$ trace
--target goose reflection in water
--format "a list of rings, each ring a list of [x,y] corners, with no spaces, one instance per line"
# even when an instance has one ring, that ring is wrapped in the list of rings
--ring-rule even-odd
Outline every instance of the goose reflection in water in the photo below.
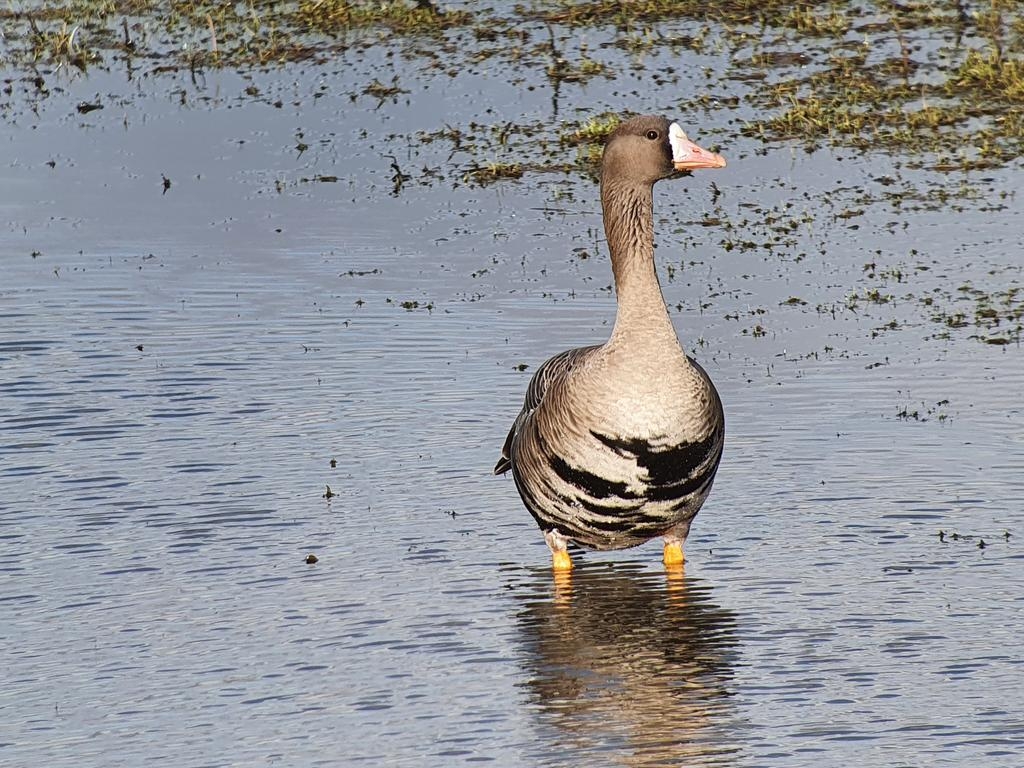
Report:
[[[601,564],[558,575],[553,585],[547,568],[531,584],[519,621],[526,652],[528,698],[537,708],[541,733],[536,758],[539,764],[659,766],[705,766],[733,764],[738,754],[732,734],[736,723],[729,688],[738,652],[735,636],[736,614],[713,603],[711,587],[678,571],[654,572],[639,566]]]

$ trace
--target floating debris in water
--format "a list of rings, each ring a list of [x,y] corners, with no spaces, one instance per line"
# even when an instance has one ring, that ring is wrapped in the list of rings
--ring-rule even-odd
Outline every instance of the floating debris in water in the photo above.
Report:
[[[977,548],[983,550],[992,546],[980,536],[961,534],[955,531],[948,534],[945,530],[939,529],[938,536],[939,541],[944,543],[951,542],[970,542],[977,541]],[[1008,542],[1011,536],[1008,530],[1003,532],[1002,538]]]
[[[914,569],[908,566],[883,566],[883,573],[913,573]]]

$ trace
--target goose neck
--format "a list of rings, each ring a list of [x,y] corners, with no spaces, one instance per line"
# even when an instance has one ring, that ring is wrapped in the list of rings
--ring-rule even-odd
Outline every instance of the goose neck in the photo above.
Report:
[[[665,337],[675,341],[675,332],[667,311],[655,268],[653,226],[653,193],[651,184],[623,184],[603,180],[601,193],[605,230],[611,258],[618,305],[614,336],[641,330],[647,338]]]

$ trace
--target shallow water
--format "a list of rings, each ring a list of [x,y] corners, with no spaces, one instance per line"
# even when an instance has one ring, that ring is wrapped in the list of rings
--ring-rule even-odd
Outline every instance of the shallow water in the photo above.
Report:
[[[384,102],[344,96],[381,61],[372,58],[246,74],[63,75],[62,92],[8,121],[6,161],[0,171],[0,494],[0,630],[9,672],[0,692],[0,754],[9,765],[135,765],[161,757],[182,765],[440,765],[487,761],[500,765],[1017,765],[1023,744],[1020,637],[1024,421],[1019,392],[1024,363],[1019,344],[982,344],[968,327],[947,335],[919,298],[971,312],[963,285],[994,293],[1019,284],[1024,234],[1012,196],[1023,180],[1017,167],[955,178],[905,168],[892,156],[764,146],[699,113],[679,115],[722,146],[730,168],[659,187],[656,200],[663,285],[682,337],[718,383],[728,417],[727,450],[713,494],[692,529],[684,579],[663,573],[659,547],[581,556],[570,581],[552,579],[545,545],[508,480],[489,474],[532,369],[554,351],[602,339],[614,311],[594,187],[588,179],[539,174],[482,188],[449,180],[394,187],[391,160],[408,169],[451,164],[450,148],[410,143],[411,132],[479,118],[551,120],[601,107],[667,111],[677,94],[635,95],[630,78],[563,90],[555,115],[549,91],[498,86],[486,68],[416,77],[412,92]],[[886,173],[917,192],[969,183],[977,194],[946,205],[889,203]],[[773,213],[799,221],[777,248],[728,248],[730,240],[768,241]],[[903,280],[874,280],[867,263],[903,270]],[[80,116],[73,105],[98,95],[108,108]],[[880,285],[892,300],[848,302]],[[268,100],[244,95],[254,81]]]

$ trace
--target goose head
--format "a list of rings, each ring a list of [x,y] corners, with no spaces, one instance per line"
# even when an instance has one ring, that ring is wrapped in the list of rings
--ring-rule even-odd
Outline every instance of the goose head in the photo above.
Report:
[[[651,184],[679,173],[700,169],[713,169],[725,167],[726,161],[721,155],[702,148],[689,139],[679,124],[660,116],[647,115],[633,118],[622,123],[611,133],[606,143],[602,163],[602,180],[627,180],[642,184]]]

